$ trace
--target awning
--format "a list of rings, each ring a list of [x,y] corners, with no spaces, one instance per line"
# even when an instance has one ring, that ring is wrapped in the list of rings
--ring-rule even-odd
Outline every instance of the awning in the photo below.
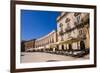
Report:
[[[57,46],[58,44],[59,46],[59,42],[54,42],[56,43],[51,43],[50,46],[52,48],[56,48]]]
[[[62,41],[58,44],[70,44],[74,42],[77,42],[81,40],[80,38],[72,38],[71,39],[64,41]]]
[[[56,48],[58,46],[56,45],[66,44],[70,44],[74,42],[77,42],[81,40],[81,38],[70,38],[67,40],[58,42],[52,43],[47,46],[50,48]]]
[[[70,44],[74,42],[77,42],[81,40],[80,38],[70,38],[70,39],[63,41],[58,42],[50,44],[50,46],[55,46],[56,48],[57,45],[64,44]]]

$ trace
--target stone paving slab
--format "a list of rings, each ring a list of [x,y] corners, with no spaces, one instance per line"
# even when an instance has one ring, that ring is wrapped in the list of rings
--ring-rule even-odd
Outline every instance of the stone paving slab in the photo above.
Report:
[[[59,55],[47,53],[37,52],[22,52],[21,55],[21,63],[23,63],[30,62],[28,63],[33,62],[46,62],[59,61],[69,61],[78,60],[82,60],[89,59],[89,56],[88,55],[81,58],[77,58],[69,56]]]

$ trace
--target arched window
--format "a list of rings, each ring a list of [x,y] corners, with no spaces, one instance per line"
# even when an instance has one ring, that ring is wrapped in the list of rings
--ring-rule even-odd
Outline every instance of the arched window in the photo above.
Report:
[[[71,22],[70,21],[70,19],[68,18],[66,18],[65,23]]]

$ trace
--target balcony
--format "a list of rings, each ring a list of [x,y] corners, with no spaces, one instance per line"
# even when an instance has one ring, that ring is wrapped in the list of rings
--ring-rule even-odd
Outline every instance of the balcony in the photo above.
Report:
[[[65,33],[62,31],[63,30],[59,31],[59,35],[63,35]]]
[[[83,28],[85,26],[83,25],[85,24],[81,23],[75,26],[78,28]]]
[[[82,39],[86,39],[86,34],[82,34],[80,35],[79,33],[78,38]]]
[[[65,28],[65,32],[70,32],[71,30],[71,28]]]
[[[89,24],[89,18],[87,18],[83,20],[83,18],[81,22],[82,23],[75,22],[74,25],[78,28],[83,28],[85,24],[86,26],[88,22],[88,26]]]

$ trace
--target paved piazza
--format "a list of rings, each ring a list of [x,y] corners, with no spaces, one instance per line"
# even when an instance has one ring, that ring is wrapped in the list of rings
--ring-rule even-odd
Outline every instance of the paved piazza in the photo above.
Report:
[[[47,53],[37,52],[22,52],[21,55],[21,63],[26,63],[30,62],[28,63],[33,62],[44,62],[57,61],[67,61],[72,60],[70,61],[75,60],[82,60],[89,59],[89,55],[85,56],[81,58],[77,58],[69,56],[59,55]]]

